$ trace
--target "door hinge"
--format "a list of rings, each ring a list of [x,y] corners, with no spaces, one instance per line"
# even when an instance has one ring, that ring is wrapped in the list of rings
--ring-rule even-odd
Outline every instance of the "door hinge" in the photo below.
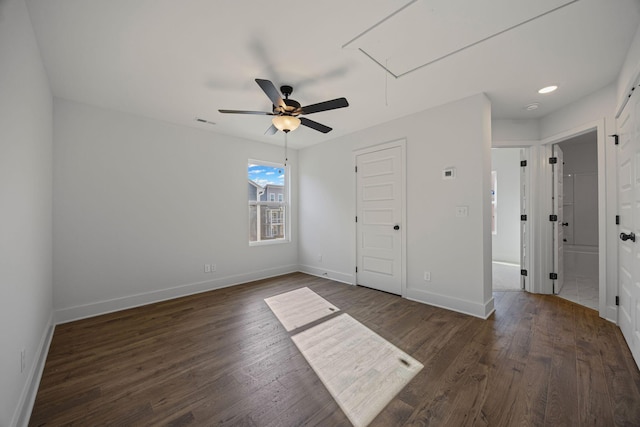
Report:
[[[553,215],[553,214],[549,216],[549,221],[554,222],[558,221],[558,219],[557,215]]]
[[[528,276],[528,271],[525,269],[521,269],[521,276]]]
[[[520,218],[521,220],[522,221],[527,221],[527,215],[525,214],[523,216],[522,214]]]
[[[611,134],[613,135],[609,135],[609,137],[613,137],[614,139],[614,145],[619,145],[619,135],[617,134]]]
[[[553,280],[557,280],[558,278],[558,277],[557,273],[550,273],[549,276],[550,279]]]
[[[355,270],[356,274],[358,272],[358,268],[356,265]]]
[[[358,218],[356,215],[355,217],[355,221],[357,224],[358,220]]]
[[[620,225],[620,215],[616,215],[615,218],[615,223],[616,225]]]
[[[527,165],[527,160],[521,160],[520,162],[520,166],[522,167],[526,167]]]
[[[619,296],[616,296],[615,299],[615,305],[617,306],[621,305],[620,304]]]
[[[549,164],[556,164],[558,160],[557,157],[550,157],[549,160]]]
[[[355,173],[357,173],[358,169],[356,165],[355,168]]]

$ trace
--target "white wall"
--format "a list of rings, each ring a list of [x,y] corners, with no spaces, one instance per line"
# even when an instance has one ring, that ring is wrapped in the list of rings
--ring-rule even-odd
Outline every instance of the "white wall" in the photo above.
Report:
[[[492,170],[497,171],[497,221],[496,234],[492,235],[492,260],[520,264],[520,154],[521,148],[500,148],[491,150],[492,162]]]
[[[57,321],[65,321],[297,270],[297,229],[293,230],[291,243],[249,247],[248,239],[247,186],[247,159],[283,162],[284,150],[278,146],[254,142],[67,101],[54,99],[54,136],[56,147],[54,154],[54,300]],[[293,200],[296,201],[297,152],[291,149],[288,156],[292,165]],[[216,264],[217,272],[204,274],[204,263]],[[292,210],[295,225],[297,208],[294,203]]]
[[[48,83],[24,0],[5,0],[0,3],[0,237],[0,426],[11,426],[23,421],[30,412],[42,365],[40,357],[46,352],[52,331],[52,285],[51,280],[52,258],[52,186],[51,182],[52,142],[52,101]],[[20,355],[22,349],[26,350],[26,366],[22,374]]]
[[[355,187],[353,150],[381,143],[405,138],[407,142],[407,254],[407,297],[483,317],[487,316],[493,309],[491,289],[490,174],[490,103],[483,94],[472,97],[386,123],[300,151],[299,201],[300,205],[300,264],[302,270],[314,274],[328,273],[329,277],[348,282],[354,282],[355,254]],[[441,178],[442,170],[450,165],[456,168],[457,179],[445,181]],[[459,205],[469,206],[469,217],[455,218],[455,208]],[[423,281],[423,271],[431,271],[431,282]]]
[[[540,119],[540,140],[546,139],[591,122],[597,120],[606,119],[607,135],[615,133],[615,124],[614,113],[616,101],[616,84],[610,84],[575,102]],[[609,147],[613,144],[607,144]]]
[[[540,140],[540,125],[539,120],[533,119],[496,119],[492,121],[492,147],[496,148],[504,146],[508,147],[518,144],[524,146],[534,144]]]

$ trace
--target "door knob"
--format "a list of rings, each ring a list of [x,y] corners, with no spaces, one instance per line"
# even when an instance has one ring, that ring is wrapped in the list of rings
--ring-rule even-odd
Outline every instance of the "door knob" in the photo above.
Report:
[[[400,228],[400,226],[398,225],[396,225],[392,228],[395,230],[399,230]]]
[[[631,232],[627,234],[623,233],[620,234],[620,239],[623,241],[632,240],[630,241],[635,242],[636,238],[634,233],[632,232]]]
[[[564,222],[563,221],[562,226],[567,226],[570,224],[568,222]]]

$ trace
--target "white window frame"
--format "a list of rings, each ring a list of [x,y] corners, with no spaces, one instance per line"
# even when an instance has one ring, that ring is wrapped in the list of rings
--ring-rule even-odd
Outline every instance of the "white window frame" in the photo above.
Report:
[[[249,246],[258,246],[278,244],[289,243],[291,240],[290,236],[291,232],[291,213],[290,190],[290,170],[288,165],[260,160],[252,159],[248,159],[247,165],[257,165],[282,169],[284,174],[283,201],[269,201],[248,201],[250,207],[253,204],[259,207],[264,206],[281,206],[285,208],[282,217],[284,224],[284,237],[277,239],[259,240],[253,241],[249,240]],[[260,229],[259,212],[256,212],[257,227],[256,234],[258,239],[260,239]],[[247,219],[248,226],[250,227],[250,218]],[[252,230],[248,230],[249,238]],[[247,212],[248,216],[250,211],[248,208]],[[272,192],[271,196],[276,196]]]

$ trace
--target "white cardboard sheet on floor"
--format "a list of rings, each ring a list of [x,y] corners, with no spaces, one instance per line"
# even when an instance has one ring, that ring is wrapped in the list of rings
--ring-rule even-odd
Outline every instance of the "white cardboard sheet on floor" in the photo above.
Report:
[[[294,330],[339,311],[339,309],[317,294],[306,287],[285,293],[267,298],[264,300],[288,332]]]
[[[423,367],[422,364],[344,312],[292,335],[292,340],[351,422],[358,427],[368,425]],[[339,311],[339,309],[309,289],[305,287],[265,299],[265,301],[287,331],[294,331]]]
[[[367,426],[424,366],[422,364],[357,321],[347,314],[341,314],[295,335],[291,338],[349,419],[356,426]]]

